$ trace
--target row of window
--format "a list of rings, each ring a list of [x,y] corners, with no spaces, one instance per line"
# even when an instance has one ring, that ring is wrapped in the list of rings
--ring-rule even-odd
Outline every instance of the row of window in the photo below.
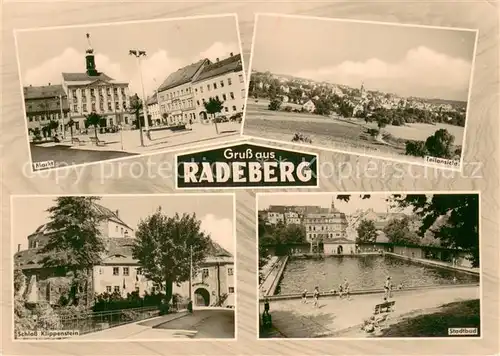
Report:
[[[308,238],[324,237],[325,235],[325,234],[307,234]],[[334,233],[328,233],[330,234],[326,234],[326,238],[327,237],[331,238],[336,237],[340,237],[341,235],[341,233],[337,233],[333,234]]]
[[[311,223],[309,224],[316,223],[335,223],[339,221],[339,219],[342,219],[342,217],[339,213],[338,215],[333,215],[333,218],[324,218],[320,219],[310,218],[305,218],[305,223]]]
[[[340,228],[344,227],[343,226],[342,224],[337,224],[333,225],[328,225],[326,226],[322,225],[320,229],[320,226],[308,226],[308,230],[311,231],[319,231],[330,230]]]
[[[209,270],[208,268],[204,268],[201,270],[202,278],[208,278],[210,275]],[[227,270],[228,277],[229,276],[233,276],[233,268],[228,267]]]
[[[120,229],[120,234],[123,236],[127,237],[129,233],[130,232],[122,227],[119,227],[117,224],[115,227],[115,232],[119,232]]]
[[[210,273],[208,268],[204,268],[201,270],[202,276],[202,278],[206,278],[209,277]],[[122,267],[122,273],[121,275],[125,276],[129,276],[130,274],[130,267]],[[113,267],[113,275],[116,276],[120,276],[120,267]],[[233,268],[227,268],[227,272],[229,276],[232,276],[234,272],[233,273]],[[141,268],[136,268],[136,274],[139,275],[143,272],[139,269]],[[101,275],[103,272],[102,267],[99,271]]]
[[[222,88],[226,85],[225,84],[224,80],[220,80],[219,82],[215,81],[211,84],[210,83],[206,85],[207,91],[216,90],[217,90],[219,84],[220,88]],[[242,83],[244,82],[244,79],[242,74],[240,74],[239,77],[239,82]],[[231,78],[227,78],[227,82],[229,86],[232,85],[232,80]],[[204,92],[204,88],[205,87],[201,86],[199,88],[200,93],[202,93]],[[198,93],[198,88],[195,88],[195,93]]]
[[[123,110],[127,110],[127,104],[124,100],[120,109],[120,104],[119,102],[115,102],[115,109],[119,111],[122,107]],[[91,104],[91,111],[93,112],[97,112],[96,103],[94,102],[92,103]],[[113,111],[113,107],[111,102],[107,102],[107,111]],[[86,103],[82,103],[82,111],[84,112],[88,112],[88,108]],[[77,104],[73,104],[73,112],[78,114],[79,110],[79,109]],[[104,103],[100,102],[99,108],[100,112],[104,112]]]
[[[103,87],[101,88],[90,88],[90,90],[86,88],[84,88],[70,89],[70,96],[71,96],[75,99],[77,98],[78,94],[82,94],[80,95],[85,98],[86,96],[87,90],[89,90],[90,94],[91,97],[95,97],[96,93],[99,93],[100,97],[106,95],[111,96],[111,87]],[[119,88],[122,95],[125,96],[125,89],[126,88],[123,87]],[[114,87],[113,90],[114,95],[118,95],[118,88]]]
[[[171,111],[185,109],[193,109],[194,107],[193,101],[194,100],[191,99],[187,100],[181,100],[166,104],[167,105],[161,105],[161,111],[165,112],[165,108],[167,108],[167,111]]]
[[[39,122],[57,120],[61,119],[61,117],[60,113],[50,113],[52,114],[42,115],[33,115],[28,117],[30,123],[31,122]],[[64,118],[67,118],[68,116],[67,112],[64,112],[63,115]]]
[[[189,87],[185,89],[180,89],[176,91],[170,92],[164,94],[160,94],[160,101],[177,98],[181,96],[189,94],[192,92],[191,87]]]
[[[108,293],[112,293],[112,292],[116,293],[120,293],[121,288],[119,287],[121,286],[106,286],[106,292]],[[234,287],[228,287],[228,293],[230,294],[234,294]],[[136,291],[139,291],[139,287],[136,287]]]

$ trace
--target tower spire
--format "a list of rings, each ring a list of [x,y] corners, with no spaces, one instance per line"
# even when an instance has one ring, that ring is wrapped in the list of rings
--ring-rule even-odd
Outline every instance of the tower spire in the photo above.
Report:
[[[96,68],[94,53],[94,51],[92,47],[90,37],[90,33],[86,33],[87,43],[88,41],[88,47],[86,51],[86,69],[87,75],[92,76],[98,76],[99,74]]]

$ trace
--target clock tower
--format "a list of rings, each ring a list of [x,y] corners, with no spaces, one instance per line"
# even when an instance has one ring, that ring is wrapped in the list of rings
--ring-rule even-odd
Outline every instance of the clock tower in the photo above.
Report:
[[[88,47],[86,51],[86,71],[87,75],[92,76],[98,76],[99,74],[97,70],[96,69],[94,51],[91,45],[90,39],[90,35],[88,32],[86,35],[88,43]]]

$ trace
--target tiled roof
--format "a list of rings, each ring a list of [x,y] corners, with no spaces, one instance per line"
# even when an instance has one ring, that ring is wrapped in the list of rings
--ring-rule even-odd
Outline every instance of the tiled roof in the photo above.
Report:
[[[239,55],[234,55],[227,58],[218,62],[212,63],[204,68],[200,74],[195,80],[194,82],[198,82],[214,77],[222,75],[227,73],[234,72],[238,72],[243,70],[242,62],[240,53]]]
[[[62,85],[49,85],[45,86],[28,86],[23,88],[24,96],[25,100],[33,99],[56,98],[60,96],[65,97],[66,95],[63,89]]]
[[[210,63],[208,59],[202,59],[202,60],[179,69],[175,72],[169,75],[165,80],[160,86],[158,90],[160,92],[192,81],[197,73],[204,64]]]
[[[95,76],[91,76],[89,75],[85,72],[81,73],[62,73],[62,74],[64,81],[73,82],[77,81],[80,82],[101,80],[106,81],[110,81],[114,79],[110,77],[104,73],[99,73],[99,75]]]
[[[322,240],[324,244],[340,244],[355,243],[355,241],[346,239],[347,238],[326,238]]]

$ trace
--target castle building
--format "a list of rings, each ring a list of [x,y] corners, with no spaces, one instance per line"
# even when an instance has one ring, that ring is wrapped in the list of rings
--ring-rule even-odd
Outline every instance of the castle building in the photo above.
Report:
[[[94,51],[90,43],[90,35],[86,34],[89,42],[89,46],[86,51],[86,71],[79,73],[62,73],[63,80],[62,85],[64,90],[67,95],[71,117],[75,124],[74,128],[78,131],[85,129],[85,121],[87,116],[91,113],[97,113],[103,117],[100,124],[103,128],[121,125],[131,125],[129,109],[130,107],[128,83],[115,80],[104,73],[98,71],[96,65]]]
[[[133,258],[132,251],[135,237],[134,230],[120,218],[119,211],[114,211],[94,202],[92,206],[100,217],[99,229],[101,237],[105,247],[100,264],[92,268],[92,290],[88,291],[93,295],[105,293],[117,293],[123,297],[132,292],[138,292],[142,296],[160,288],[145,277],[137,260]],[[57,233],[48,228],[47,224],[43,224],[28,236],[28,249],[22,250],[18,244],[18,252],[14,254],[14,267],[22,272],[25,278],[25,284],[20,293],[26,302],[32,304],[47,302],[54,306],[60,304],[62,296],[68,295],[73,279],[72,273],[65,270],[64,266],[46,267],[44,261],[48,254],[41,249],[49,242],[51,235]],[[196,305],[213,305],[217,302],[223,306],[234,306],[235,283],[234,278],[234,258],[231,254],[212,240],[206,258],[192,280],[192,297]],[[185,297],[189,296],[189,282],[185,282],[178,286],[174,286],[174,293],[178,293]]]

